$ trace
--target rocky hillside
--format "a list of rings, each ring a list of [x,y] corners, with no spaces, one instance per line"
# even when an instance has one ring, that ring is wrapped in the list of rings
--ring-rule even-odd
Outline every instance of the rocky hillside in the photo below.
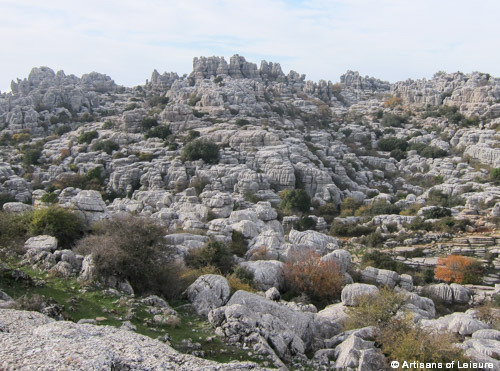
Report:
[[[484,73],[436,73],[432,79],[391,83],[350,71],[340,77],[340,82],[312,82],[293,70],[285,74],[278,63],[262,61],[260,67],[235,54],[228,63],[221,57],[195,58],[191,75],[153,72],[146,84],[130,88],[117,85],[110,77],[94,72],[78,77],[44,67],[34,68],[26,79],[11,82],[11,93],[0,94],[0,201],[3,206],[0,241],[6,266],[0,284],[7,307],[22,295],[16,284],[21,273],[45,272],[53,276],[75,279],[75,285],[93,283],[93,288],[114,290],[125,297],[158,294],[169,300],[186,300],[223,341],[269,358],[278,367],[334,367],[365,370],[383,368],[397,356],[383,347],[379,327],[368,321],[348,325],[365,294],[383,298],[384,290],[395,290],[402,298],[393,314],[410,313],[418,331],[450,331],[466,359],[499,364],[498,314],[500,270],[500,79]],[[131,270],[121,271],[117,265],[103,267],[99,245],[114,253],[124,241],[111,231],[121,229],[127,214],[161,228],[163,253],[149,262],[153,274],[159,260],[178,270],[185,283],[170,283],[171,290],[144,285]],[[140,335],[41,319],[33,328],[19,330],[29,338],[33,348],[69,337],[76,341],[99,331],[127,346],[137,343]],[[124,360],[128,368],[167,368],[170,349],[151,339],[151,353]],[[83,225],[71,236],[43,221],[43,211],[57,213],[62,209],[80,217]],[[95,368],[123,360],[103,343],[97,346]],[[27,314],[4,311],[1,321],[0,343],[16,346],[4,319]],[[314,262],[305,277],[296,278],[302,262]],[[331,272],[319,282],[312,281],[316,271]],[[455,272],[450,256],[466,268]],[[481,314],[487,309],[493,312],[490,323]],[[130,236],[130,246],[143,246]],[[160,350],[165,358],[151,360]],[[212,366],[199,360],[199,368]],[[13,221],[24,228],[11,229]]]

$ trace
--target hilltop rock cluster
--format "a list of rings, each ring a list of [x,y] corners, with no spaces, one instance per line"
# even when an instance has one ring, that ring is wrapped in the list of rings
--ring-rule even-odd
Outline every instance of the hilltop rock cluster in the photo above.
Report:
[[[119,86],[109,77],[95,72],[78,77],[44,67],[34,68],[26,79],[12,82],[11,92],[0,94],[0,193],[5,213],[20,213],[55,205],[77,212],[87,224],[125,214],[155,219],[165,230],[165,240],[179,265],[184,265],[188,256],[211,241],[229,245],[238,237],[247,248],[236,259],[237,266],[251,272],[256,293],[239,290],[234,293],[223,275],[208,274],[198,277],[185,294],[198,314],[206,317],[218,335],[226,341],[271,356],[278,368],[309,361],[317,367],[331,367],[355,370],[377,370],[387,368],[387,359],[376,345],[376,329],[372,326],[345,331],[343,324],[362,295],[378,295],[380,289],[389,287],[405,295],[404,310],[421,327],[435,331],[446,330],[461,336],[460,346],[471,359],[499,364],[499,337],[494,325],[485,321],[474,306],[498,302],[500,283],[500,235],[498,231],[500,212],[500,79],[484,73],[436,73],[432,78],[391,83],[349,71],[336,83],[322,80],[314,83],[293,70],[285,74],[278,63],[262,61],[260,67],[235,54],[228,63],[220,57],[194,58],[192,74],[183,76],[155,71],[145,84],[131,88]],[[71,368],[226,369],[210,362],[178,354],[167,346],[124,330],[52,321],[38,314],[1,310],[0,339],[3,365],[26,367],[45,361],[46,368]],[[286,265],[305,250],[337,265],[342,277],[341,301],[319,310],[312,304],[282,300],[287,286]],[[61,247],[52,235],[38,235],[25,242],[22,264],[63,277],[77,277],[81,283],[97,279],[94,258]],[[434,280],[434,269],[441,264],[439,259],[452,255],[474,257],[479,273],[469,282]],[[125,280],[107,280],[108,286],[132,296],[134,288]],[[49,360],[42,351],[20,360],[19,349],[50,349],[54,349]],[[463,310],[438,317],[435,302],[448,307],[458,305]],[[249,369],[255,364],[230,364],[227,369]],[[20,329],[17,318],[27,318],[30,324]],[[92,359],[83,356],[87,351],[96,353]],[[68,360],[63,366],[56,358]],[[305,354],[314,354],[312,361]]]

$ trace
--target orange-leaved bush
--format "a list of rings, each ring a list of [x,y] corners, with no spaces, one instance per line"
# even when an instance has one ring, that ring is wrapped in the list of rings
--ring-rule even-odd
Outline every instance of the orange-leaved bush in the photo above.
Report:
[[[295,254],[287,261],[284,272],[285,276],[285,280],[288,290],[298,295],[305,294],[314,302],[325,304],[329,303],[340,295],[343,279],[342,271],[337,261],[327,260],[322,261],[320,255],[311,250],[310,251]]]
[[[479,283],[481,280],[481,276],[483,269],[480,263],[475,259],[459,255],[451,255],[447,257],[439,259],[435,271],[435,277],[436,279],[450,283],[469,284]]]

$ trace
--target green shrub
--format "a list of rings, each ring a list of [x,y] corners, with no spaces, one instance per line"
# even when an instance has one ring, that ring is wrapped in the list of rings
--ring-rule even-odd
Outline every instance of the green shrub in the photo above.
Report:
[[[396,149],[395,149],[390,152],[390,156],[398,161],[402,161],[401,160],[406,158],[407,154],[407,153],[398,148]]]
[[[28,147],[23,152],[23,158],[22,160],[23,164],[27,166],[34,165],[38,164],[38,161],[42,154],[41,150],[36,148],[32,148]]]
[[[406,140],[397,138],[398,137],[389,137],[387,138],[381,139],[378,143],[378,148],[383,151],[392,151],[396,149],[398,149],[405,152],[408,147],[408,143]]]
[[[312,218],[308,216],[302,216],[299,221],[298,228],[299,232],[300,231],[312,230],[316,228],[316,221]]]
[[[500,168],[495,168],[490,171],[490,180],[496,184],[500,184]]]
[[[98,181],[101,185],[103,183],[104,179],[102,175],[102,170],[100,167],[96,167],[90,170],[89,170],[85,176],[88,181],[89,179],[89,181],[94,179]]]
[[[393,289],[385,288],[380,289],[378,294],[372,295],[362,295],[357,300],[357,306],[349,307],[347,311],[349,318],[346,324],[346,328],[353,329],[370,326],[384,327],[391,323],[395,314],[402,308],[405,302],[404,295],[400,293],[396,293]]]
[[[428,145],[421,143],[413,143],[409,146],[411,150],[416,150],[419,155],[423,157],[430,158],[439,158],[444,157],[448,155],[448,152],[437,147]]]
[[[362,204],[363,203],[351,197],[348,197],[343,200],[340,208],[341,210],[340,216],[343,217],[350,216],[354,216],[354,215],[356,211]]]
[[[182,151],[181,157],[183,161],[193,161],[202,159],[205,163],[217,163],[219,159],[219,147],[214,143],[206,139],[197,139],[190,142],[185,145]]]
[[[159,138],[165,140],[173,133],[170,130],[170,126],[157,126],[153,128],[149,130],[148,130],[144,136],[146,139],[151,138]]]
[[[152,153],[145,152],[141,152],[138,157],[139,161],[151,162],[155,157]]]
[[[245,268],[241,266],[237,266],[234,270],[234,275],[242,282],[246,284],[251,285],[253,284],[254,275],[253,272],[252,272]]]
[[[430,205],[446,207],[453,207],[463,205],[465,204],[465,199],[461,198],[463,197],[455,196],[455,197],[447,195],[436,189],[430,191],[427,200]]]
[[[149,117],[145,117],[141,122],[141,126],[143,130],[149,130],[159,125],[156,119],[156,118],[148,116]]]
[[[166,233],[165,229],[152,219],[128,216],[124,217],[117,217],[96,223],[92,227],[92,234],[79,241],[75,251],[82,254],[92,254],[98,275],[102,277],[115,277],[128,280],[137,294],[147,294],[151,293],[163,295],[169,298],[177,297],[183,288],[181,284],[181,280],[179,268],[171,260],[170,248],[166,245],[164,237]]]
[[[96,141],[91,147],[92,151],[98,151],[108,153],[106,154],[111,155],[113,151],[115,151],[119,150],[119,145],[115,142],[111,140],[104,140],[100,141]]]
[[[9,194],[7,193],[0,193],[0,209],[4,207],[2,206],[6,203],[11,202],[17,202],[17,200]]]
[[[408,122],[408,117],[406,116],[401,116],[396,114],[390,113],[385,113],[382,119],[382,125],[386,127],[401,127]]]
[[[51,206],[51,207],[35,210],[32,215],[29,225],[29,230],[30,234],[36,236],[36,235],[47,234],[57,238],[59,246],[65,248],[69,248],[80,238],[81,238],[85,229],[85,224],[81,217],[77,214],[67,209]]]
[[[68,125],[63,125],[56,128],[55,132],[58,136],[62,136],[62,135],[71,131],[71,127]]]
[[[102,129],[107,130],[112,129],[114,127],[114,123],[112,121],[108,120],[104,122],[102,126]]]
[[[245,119],[238,118],[235,122],[236,125],[241,127],[246,125],[250,125],[251,124],[249,120]]]
[[[431,209],[425,210],[423,213],[424,217],[428,219],[438,219],[451,216],[451,210],[441,207],[434,207]]]
[[[331,235],[342,237],[358,237],[370,234],[375,231],[375,227],[368,226],[358,225],[343,223],[337,221],[333,221],[330,231]]]
[[[221,83],[223,80],[222,76],[218,76],[214,78],[213,82],[216,83]]]
[[[85,144],[83,143],[89,144],[93,141],[91,140],[98,138],[99,135],[97,131],[93,130],[94,131],[85,132],[80,135],[77,140],[78,143],[81,144]]]
[[[294,211],[307,212],[311,206],[311,202],[310,197],[305,190],[301,189],[295,189],[291,190],[285,190],[281,192],[280,196],[281,200],[279,206],[280,209],[287,213],[290,213]]]
[[[45,203],[51,203],[53,204],[58,202],[58,198],[56,194],[52,192],[46,192],[48,193],[44,193],[41,198],[41,201]]]
[[[372,248],[381,247],[384,241],[384,239],[381,234],[377,232],[372,232],[374,233],[369,234],[362,239],[362,243]]]
[[[195,93],[197,92],[193,92],[190,96],[188,102],[189,105],[191,106],[195,106],[201,99],[202,98]]]
[[[333,203],[326,203],[326,204],[319,206],[315,209],[314,214],[319,217],[323,217],[327,223],[332,223],[334,217],[338,216],[340,212],[339,211],[339,207]]]
[[[201,134],[200,133],[199,131],[193,130],[189,130],[188,133],[184,139],[184,142],[185,144],[194,140],[195,139],[199,138]]]
[[[210,241],[203,247],[199,249],[194,249],[190,251],[185,260],[188,266],[199,269],[205,267],[215,267],[223,274],[227,274],[232,272],[235,262],[230,248],[221,242],[215,241]]]
[[[394,260],[389,255],[376,250],[374,250],[365,253],[362,258],[361,263],[362,267],[366,267],[371,266],[380,269],[385,269],[395,271],[399,274],[403,274],[408,272],[412,270],[405,264]]]
[[[386,200],[381,199],[375,201],[370,205],[362,206],[357,209],[354,214],[357,216],[371,216],[382,215],[399,214],[401,210],[399,207],[386,201]]]
[[[230,247],[231,252],[239,257],[243,257],[246,253],[248,250],[248,245],[242,233],[238,231],[234,230],[232,232],[232,239]]]

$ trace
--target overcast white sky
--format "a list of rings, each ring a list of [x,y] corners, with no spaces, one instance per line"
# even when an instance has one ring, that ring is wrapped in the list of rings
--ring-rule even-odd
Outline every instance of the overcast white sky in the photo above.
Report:
[[[83,1],[61,0],[0,0],[0,91],[9,91],[11,79],[26,77],[33,66],[46,66],[80,76],[84,73],[95,71],[107,74],[120,84],[130,86],[144,83],[153,70],[190,73],[194,56],[224,56],[228,62],[231,55],[238,54],[259,65],[262,59],[280,63],[285,73],[292,69],[316,81],[320,79],[339,81],[339,76],[349,69],[390,81],[430,77],[438,70],[470,72],[479,70],[500,77],[500,34],[498,26],[500,0],[290,0],[89,0]]]

